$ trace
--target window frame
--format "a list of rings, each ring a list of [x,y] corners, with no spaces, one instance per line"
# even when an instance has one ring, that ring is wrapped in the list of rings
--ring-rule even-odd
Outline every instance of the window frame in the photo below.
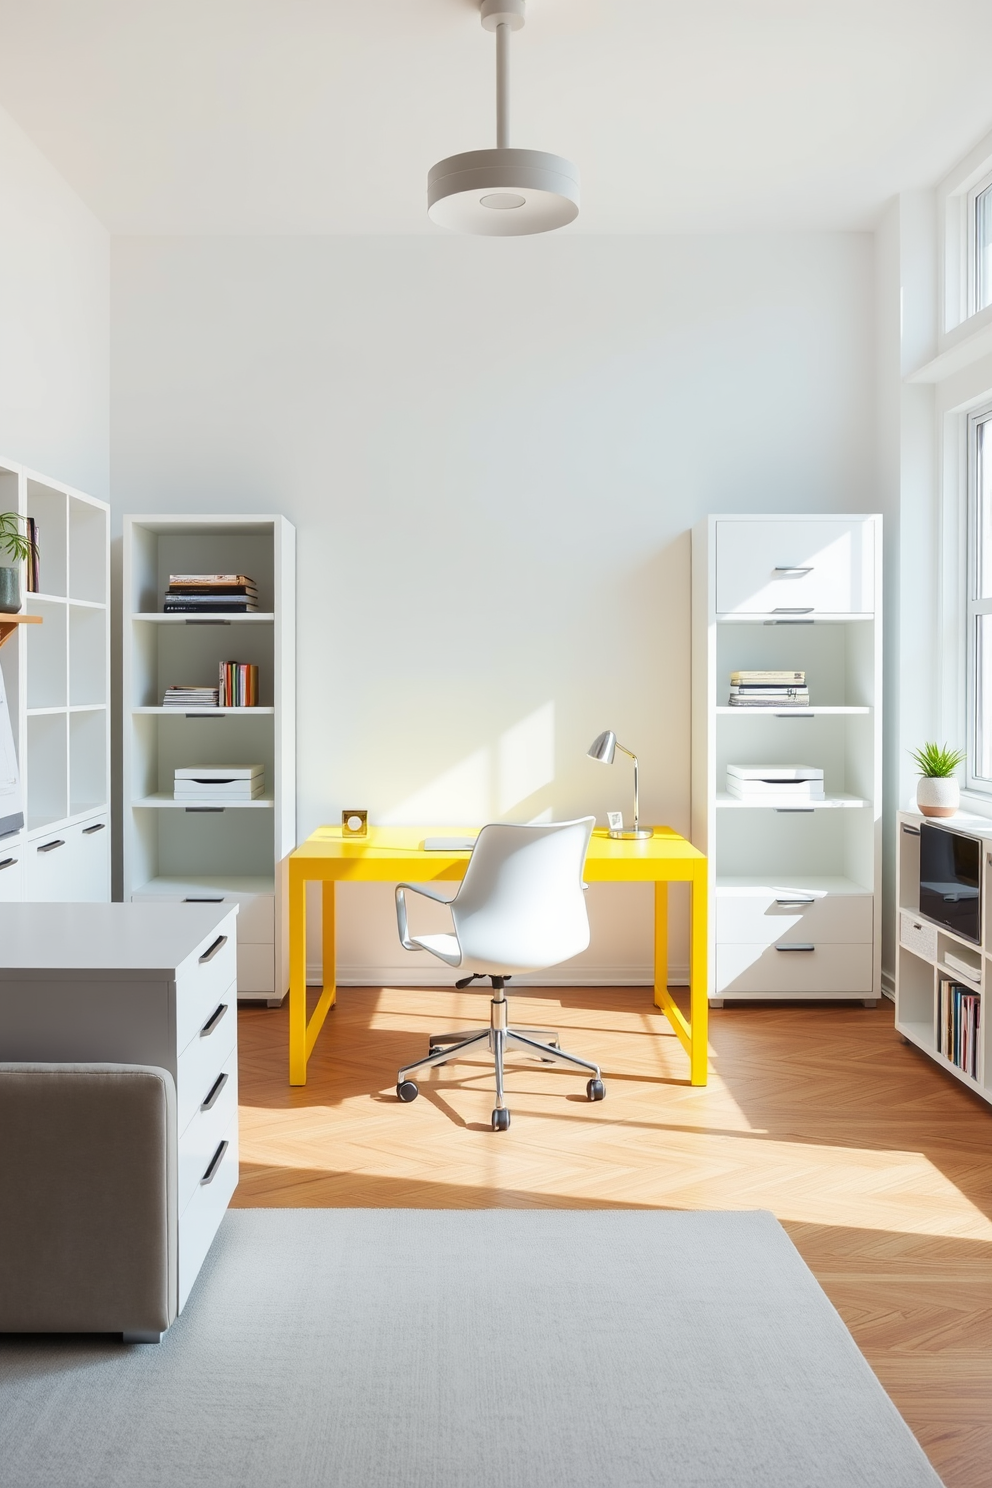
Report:
[[[967,286],[965,319],[969,319],[992,306],[992,294],[986,304],[979,303],[978,204],[978,198],[992,187],[992,170],[988,170],[968,191],[965,206],[966,270]]]
[[[982,740],[982,713],[988,713],[988,730],[992,735],[992,697],[984,710],[979,667],[978,621],[982,615],[992,615],[992,592],[988,598],[981,598],[982,576],[983,514],[982,509],[983,464],[992,453],[992,402],[985,402],[967,415],[967,477],[968,499],[966,615],[967,636],[966,657],[966,729],[967,751],[966,772],[967,790],[992,798],[992,769],[988,777],[978,773]],[[992,491],[990,491],[989,511],[985,515],[987,524],[992,528]],[[986,429],[990,432],[988,450],[985,446]],[[992,590],[992,573],[988,587]]]

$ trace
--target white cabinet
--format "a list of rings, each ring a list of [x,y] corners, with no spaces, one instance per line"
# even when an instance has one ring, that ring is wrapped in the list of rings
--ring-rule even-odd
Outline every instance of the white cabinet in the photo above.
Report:
[[[236,909],[158,904],[18,904],[0,905],[0,1060],[133,1063],[165,1067],[176,1081],[178,1188],[173,1224],[178,1248],[178,1311],[182,1309],[238,1181]]]
[[[875,609],[874,526],[862,519],[764,519],[760,521],[725,518],[716,521],[716,609],[719,614],[829,614],[872,613]]]
[[[295,531],[282,516],[125,516],[123,571],[124,603],[123,677],[124,721],[124,899],[238,905],[238,996],[278,1003],[288,989],[288,939],[284,862],[296,845],[295,758]],[[163,614],[163,594],[174,573],[239,572],[254,578],[259,590],[259,612],[231,616]],[[176,767],[254,765],[264,766],[265,788],[262,798],[200,806],[173,799]],[[163,707],[163,690],[173,682],[216,687],[219,663],[234,660],[258,665],[260,706],[181,710]]]
[[[873,516],[732,516],[708,516],[692,530],[692,840],[708,857],[711,898],[709,999],[716,1006],[728,999],[876,999],[880,993],[881,673],[881,518]],[[729,765],[760,767],[811,766],[823,771],[823,799],[766,802],[727,794]],[[740,671],[805,672],[809,706],[784,700],[769,707],[731,706],[731,674]]]
[[[0,859],[16,854],[20,867],[6,870],[7,880],[0,885],[0,903],[19,897],[39,900],[110,899],[109,843],[109,506],[74,488],[10,462],[0,461],[0,507],[34,519],[39,536],[38,589],[28,592],[27,565],[21,565],[22,610],[42,623],[23,626],[0,647],[0,658],[25,804],[23,827],[0,840]],[[86,852],[75,831],[100,815],[104,842]]]
[[[24,870],[22,850],[0,847],[0,903],[18,902],[24,897]]]

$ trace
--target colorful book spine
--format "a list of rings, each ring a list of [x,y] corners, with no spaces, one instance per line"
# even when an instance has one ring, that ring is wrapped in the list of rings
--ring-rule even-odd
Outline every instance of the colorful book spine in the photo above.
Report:
[[[938,1052],[942,1053],[951,1063],[978,1082],[982,1078],[981,1043],[981,995],[948,979],[940,979],[938,998],[937,1039]]]
[[[219,664],[219,706],[228,708],[239,707],[254,707],[259,705],[258,665],[227,661]]]

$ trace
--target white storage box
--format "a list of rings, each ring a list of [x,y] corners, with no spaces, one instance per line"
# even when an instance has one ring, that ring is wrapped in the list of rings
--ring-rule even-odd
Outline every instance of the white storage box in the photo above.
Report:
[[[175,772],[174,799],[221,799],[246,800],[258,798],[264,794],[264,768],[260,765],[224,767],[189,767],[177,768]]]

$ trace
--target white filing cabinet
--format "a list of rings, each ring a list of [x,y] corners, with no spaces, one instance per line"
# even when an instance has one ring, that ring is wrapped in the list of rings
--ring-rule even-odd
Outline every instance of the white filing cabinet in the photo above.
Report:
[[[226,906],[110,903],[70,904],[0,904],[0,1061],[130,1062],[167,1068],[176,1080],[178,1176],[176,1223],[178,1240],[178,1311],[183,1307],[238,1181],[236,909]]]

